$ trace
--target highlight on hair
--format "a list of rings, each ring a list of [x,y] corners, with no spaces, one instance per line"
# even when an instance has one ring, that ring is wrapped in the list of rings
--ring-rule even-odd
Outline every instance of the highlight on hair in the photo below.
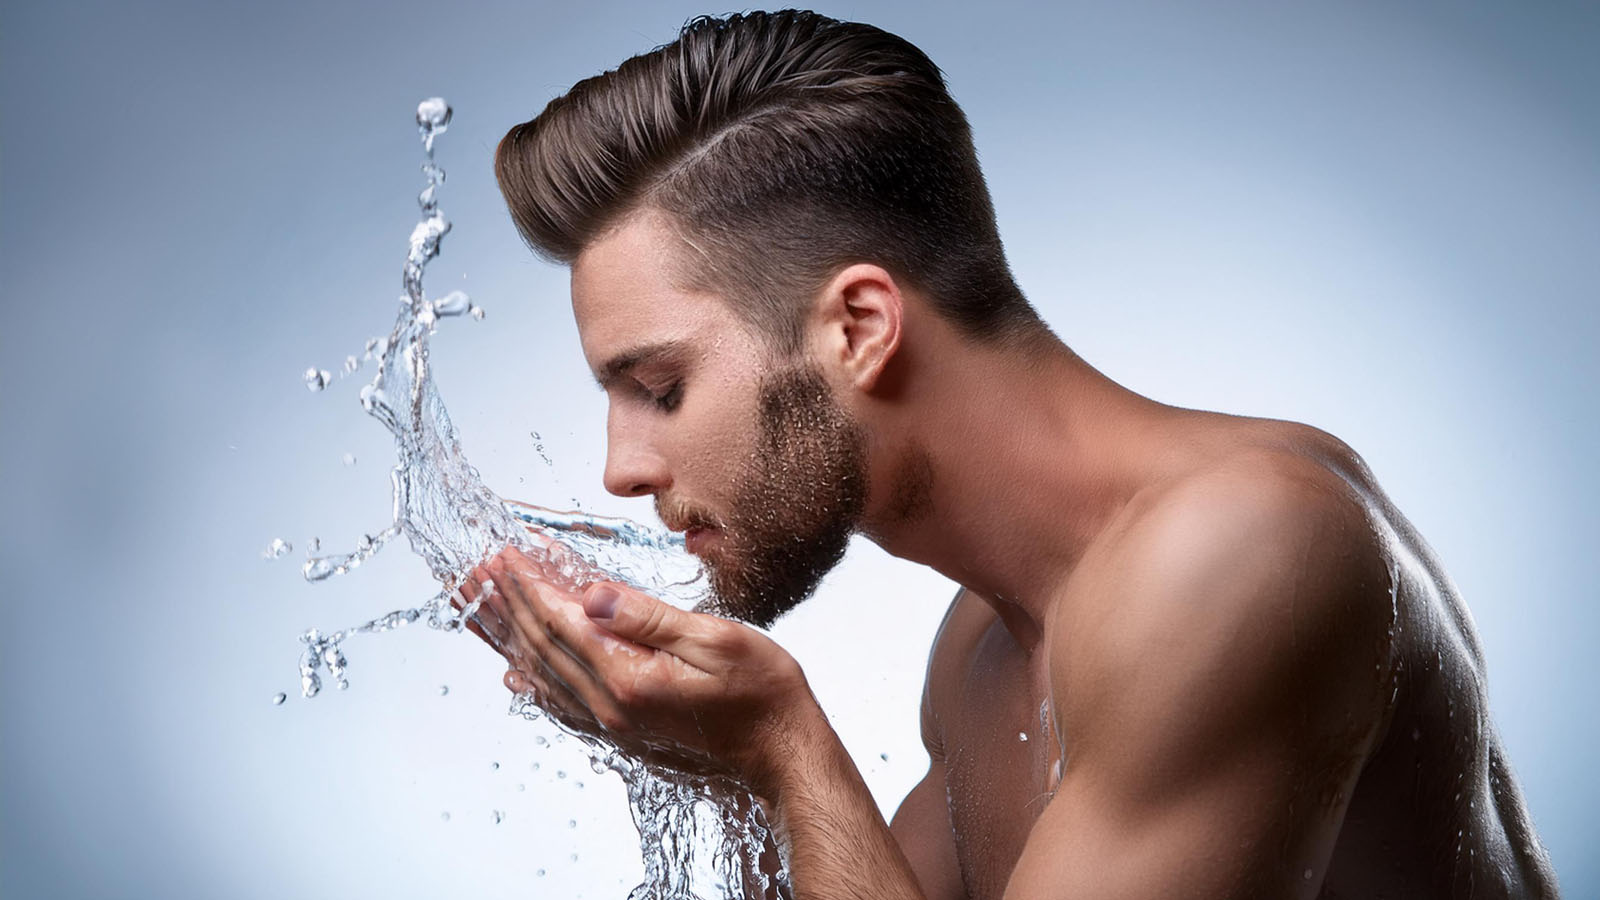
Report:
[[[807,303],[835,273],[856,262],[874,262],[923,293],[940,313],[972,337],[1003,338],[1044,328],[1011,277],[966,118],[946,89],[942,74],[927,56],[906,40],[870,25],[842,22],[809,11],[785,10],[692,19],[673,41],[576,84],[530,121],[512,127],[496,148],[495,172],[515,225],[534,252],[569,266],[584,248],[637,211],[659,210],[698,255],[682,276],[723,295],[783,351],[796,349]]]

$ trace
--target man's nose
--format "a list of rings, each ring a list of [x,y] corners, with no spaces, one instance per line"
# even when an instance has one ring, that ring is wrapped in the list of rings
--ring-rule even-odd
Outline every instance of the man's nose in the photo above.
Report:
[[[664,459],[644,442],[621,436],[614,427],[608,436],[607,455],[603,483],[607,491],[620,497],[633,497],[655,494],[668,486],[669,480]]]

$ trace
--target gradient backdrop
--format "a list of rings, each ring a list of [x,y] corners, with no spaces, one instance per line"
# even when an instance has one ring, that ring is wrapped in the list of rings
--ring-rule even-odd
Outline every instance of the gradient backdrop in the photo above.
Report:
[[[456,226],[431,274],[434,295],[461,286],[489,311],[486,322],[448,321],[435,342],[438,376],[472,457],[499,491],[539,502],[649,517],[647,504],[609,499],[600,488],[603,404],[579,358],[562,271],[534,261],[515,238],[488,165],[497,137],[576,81],[667,40],[698,7],[685,3],[6,3],[0,7],[0,404],[6,626],[0,639],[0,896],[31,897],[621,897],[638,875],[637,852],[616,778],[591,774],[577,750],[507,716],[497,659],[473,641],[420,629],[347,643],[353,688],[304,702],[295,695],[299,631],[348,625],[431,593],[422,565],[397,547],[342,582],[308,587],[296,570],[312,535],[337,550],[386,524],[389,452],[383,431],[359,412],[354,379],[312,396],[299,379],[308,364],[331,369],[390,325],[421,175],[412,111],[423,96],[445,95],[457,116],[438,153],[450,176],[441,203]],[[1314,422],[1351,442],[1438,551],[1473,609],[1488,657],[1494,713],[1569,898],[1600,896],[1596,701],[1596,338],[1600,336],[1600,15],[1593,4],[1259,3],[978,4],[841,2],[823,10],[900,32],[941,63],[973,123],[1016,274],[1061,337],[1114,378],[1166,402]],[[922,775],[916,706],[927,644],[953,586],[864,544],[776,634],[799,657],[886,810]],[[289,559],[264,561],[260,550],[277,536],[297,545]]]

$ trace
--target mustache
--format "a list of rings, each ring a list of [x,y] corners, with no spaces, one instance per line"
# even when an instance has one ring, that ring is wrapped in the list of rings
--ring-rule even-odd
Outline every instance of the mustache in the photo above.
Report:
[[[657,515],[670,531],[685,531],[691,528],[720,528],[719,520],[708,511],[674,499],[665,499],[658,495],[655,503]]]

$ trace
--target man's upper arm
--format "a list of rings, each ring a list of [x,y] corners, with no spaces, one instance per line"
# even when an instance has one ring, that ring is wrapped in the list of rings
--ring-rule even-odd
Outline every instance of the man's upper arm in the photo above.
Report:
[[[1259,484],[1200,484],[1149,517],[1116,561],[1095,613],[1056,623],[1050,677],[1068,753],[1060,786],[1032,832],[1008,886],[1007,898],[1312,897],[1317,893],[1353,786],[1381,725],[1389,670],[1390,576],[1380,546],[1357,505],[1322,486],[1291,481],[1261,490]]]

